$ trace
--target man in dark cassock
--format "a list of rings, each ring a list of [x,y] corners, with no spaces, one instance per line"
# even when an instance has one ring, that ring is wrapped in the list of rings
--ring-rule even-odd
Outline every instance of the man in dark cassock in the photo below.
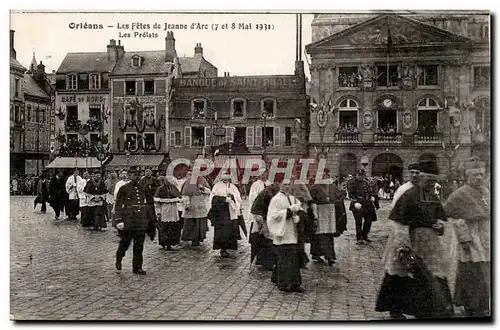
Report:
[[[444,266],[444,251],[438,237],[443,234],[443,221],[447,220],[446,215],[440,202],[434,191],[434,185],[437,179],[438,171],[437,162],[420,162],[419,167],[420,172],[418,183],[403,193],[396,203],[389,216],[393,231],[389,237],[383,259],[385,275],[377,300],[375,311],[380,312],[389,311],[393,318],[402,319],[406,318],[403,314],[413,315],[418,318],[452,317],[453,313],[452,303]],[[401,257],[401,251],[410,250],[414,255],[413,261],[415,265],[410,268]]]
[[[115,265],[118,270],[122,270],[122,260],[131,242],[134,241],[133,252],[133,273],[145,276],[146,272],[142,269],[143,259],[142,253],[146,233],[153,241],[155,236],[155,231],[154,224],[148,216],[147,196],[139,182],[140,168],[133,166],[130,170],[130,177],[131,181],[122,186],[118,191],[117,197],[115,201],[115,216],[117,229],[121,231],[121,238],[116,255],[116,261]]]
[[[144,191],[146,195],[146,201],[147,217],[152,223],[156,223],[156,216],[154,202],[154,196],[156,191],[160,184],[158,180],[152,176],[152,171],[150,167],[145,168],[145,175],[140,181],[140,185]]]
[[[55,214],[55,219],[58,220],[60,216],[61,209],[64,207],[66,194],[65,185],[65,180],[63,179],[63,175],[62,171],[58,171],[56,175],[50,182],[49,192],[50,194],[50,204],[54,210]]]
[[[276,262],[276,252],[269,231],[267,224],[267,216],[269,205],[272,199],[279,191],[279,184],[273,183],[258,194],[251,206],[251,213],[254,217],[254,221],[251,226],[250,231],[251,232],[249,241],[251,245],[251,258],[256,258],[256,263],[263,266],[267,270],[272,270]]]
[[[236,186],[227,179],[221,179],[223,180],[215,184],[210,195],[208,204],[211,208],[209,212],[209,218],[212,224],[215,228],[214,234],[213,249],[216,250],[221,249],[221,257],[225,258],[230,257],[229,253],[227,251],[228,249],[237,250],[237,241],[240,236],[239,233],[238,216],[242,201],[241,198],[240,193]]]
[[[344,231],[343,224],[338,222],[339,217],[336,216],[335,203],[339,199],[343,201],[344,193],[339,190],[335,184],[312,184],[310,187],[310,192],[315,206],[316,205],[318,217],[318,227],[311,240],[311,254],[313,259],[317,261],[323,262],[322,257],[325,257],[328,264],[331,265],[335,264],[336,257],[334,245],[334,237],[338,236]],[[328,179],[329,175],[326,171],[324,174],[324,179]]]
[[[356,178],[350,181],[348,185],[349,197],[351,201],[349,209],[352,212],[355,219],[356,229],[356,239],[358,245],[363,245],[371,241],[368,237],[373,221],[376,221],[376,209],[379,208],[377,196],[376,192],[374,192],[366,179],[366,174],[364,169],[359,169]]]
[[[99,231],[107,227],[106,220],[106,206],[105,199],[107,190],[104,182],[102,179],[100,171],[96,170],[92,177],[85,186],[84,191],[87,196],[87,213],[91,230]]]

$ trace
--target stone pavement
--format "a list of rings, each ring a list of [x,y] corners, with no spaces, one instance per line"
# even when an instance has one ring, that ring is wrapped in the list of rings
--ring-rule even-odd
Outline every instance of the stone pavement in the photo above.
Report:
[[[53,212],[49,206],[47,214],[34,213],[32,207],[33,197],[11,197],[10,286],[11,313],[16,320],[262,320],[377,320],[388,318],[387,314],[375,313],[374,306],[383,271],[380,263],[388,233],[387,223],[388,203],[382,203],[378,221],[373,224],[371,238],[373,242],[365,246],[355,246],[354,219],[349,211],[348,231],[335,241],[338,262],[333,266],[311,263],[301,273],[306,292],[302,294],[280,292],[270,280],[270,273],[249,264],[250,248],[247,240],[239,240],[239,250],[230,252],[234,258],[221,260],[218,251],[212,251],[213,226],[201,247],[192,247],[185,241],[180,252],[168,252],[160,248],[157,242],[146,238],[144,254],[144,269],[148,272],[145,277],[132,274],[131,265],[132,248],[127,252],[121,273],[114,269],[115,254],[119,239],[113,230],[102,232],[90,232],[71,222],[53,220]],[[249,210],[246,204],[245,215]]]

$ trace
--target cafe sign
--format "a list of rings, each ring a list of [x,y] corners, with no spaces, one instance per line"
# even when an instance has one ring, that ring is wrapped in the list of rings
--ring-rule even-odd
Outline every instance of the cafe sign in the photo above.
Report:
[[[104,104],[106,101],[106,97],[103,95],[78,95],[72,94],[74,95],[62,95],[61,98],[61,102],[64,103],[81,103]]]

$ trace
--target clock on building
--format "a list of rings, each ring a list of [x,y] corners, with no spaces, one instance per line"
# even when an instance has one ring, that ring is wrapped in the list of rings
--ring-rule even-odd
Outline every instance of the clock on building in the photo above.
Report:
[[[387,108],[391,107],[393,104],[392,100],[390,99],[385,99],[383,102],[383,106]]]

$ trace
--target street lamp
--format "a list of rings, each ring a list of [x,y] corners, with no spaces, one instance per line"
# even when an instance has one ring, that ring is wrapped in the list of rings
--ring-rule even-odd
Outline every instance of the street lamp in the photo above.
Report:
[[[263,110],[261,114],[261,118],[263,121],[263,137],[262,135],[263,143],[263,158],[265,162],[267,159],[267,137],[266,130],[267,118],[268,114],[266,110]]]

